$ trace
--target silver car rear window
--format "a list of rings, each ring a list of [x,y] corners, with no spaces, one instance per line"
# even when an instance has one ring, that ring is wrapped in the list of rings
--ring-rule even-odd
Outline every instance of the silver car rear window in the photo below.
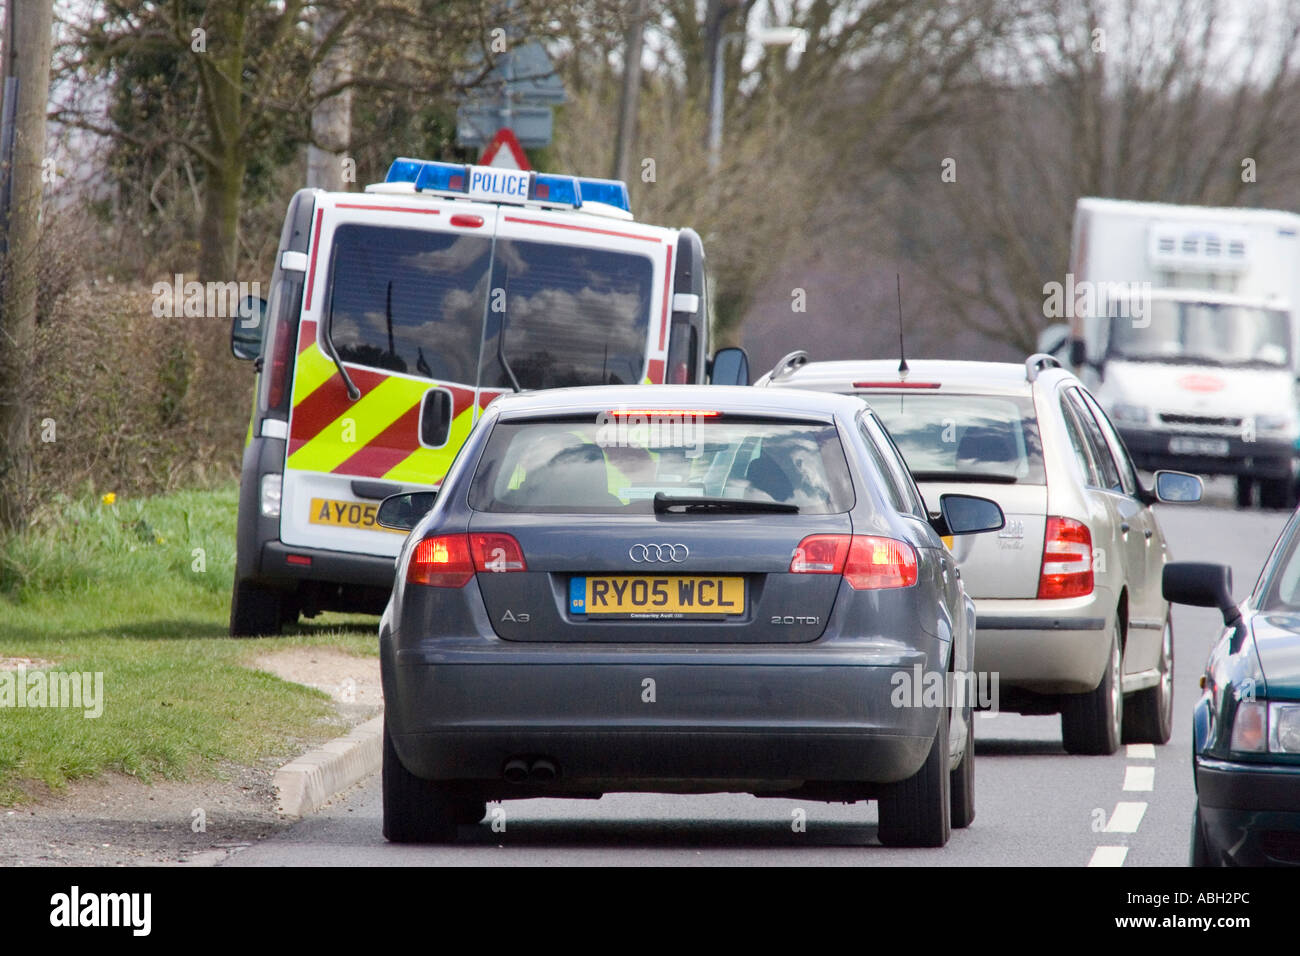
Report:
[[[1003,483],[1046,484],[1041,444],[1032,398],[1026,397],[942,393],[938,394],[872,395],[869,404],[889,431],[917,481],[989,481]]]
[[[804,514],[846,513],[855,501],[846,460],[836,428],[829,423],[758,420],[725,416],[711,418],[677,415],[600,416],[596,418],[499,423],[494,427],[470,488],[469,505],[476,510],[492,512],[571,513],[651,513],[656,492],[673,497],[705,497],[791,504]]]

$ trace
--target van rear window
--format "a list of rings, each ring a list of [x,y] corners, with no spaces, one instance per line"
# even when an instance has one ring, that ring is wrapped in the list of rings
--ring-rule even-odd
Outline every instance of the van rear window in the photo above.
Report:
[[[471,385],[475,383],[487,301],[492,250],[491,238],[430,231],[344,223],[336,229],[331,252],[328,324],[341,360],[435,380]]]

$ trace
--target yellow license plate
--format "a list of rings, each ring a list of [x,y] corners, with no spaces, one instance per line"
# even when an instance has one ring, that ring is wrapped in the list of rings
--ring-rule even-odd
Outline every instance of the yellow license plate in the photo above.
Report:
[[[379,504],[343,501],[330,499],[311,498],[309,521],[314,524],[357,529],[380,531],[394,531],[379,525],[376,520]]]
[[[577,615],[646,618],[721,617],[745,613],[745,594],[744,579],[739,577],[688,576],[593,576],[572,578],[570,582],[570,612]]]

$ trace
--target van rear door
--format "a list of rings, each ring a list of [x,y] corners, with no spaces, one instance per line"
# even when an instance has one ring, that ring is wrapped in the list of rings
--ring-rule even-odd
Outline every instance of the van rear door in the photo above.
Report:
[[[474,422],[478,410],[478,375],[493,258],[493,236],[500,211],[496,205],[458,201],[391,202],[388,197],[370,196],[317,207],[294,375],[281,516],[281,540],[290,545],[396,556],[403,536],[379,528],[374,519],[380,499],[406,486],[438,486]],[[353,402],[329,352],[329,338],[361,396]]]

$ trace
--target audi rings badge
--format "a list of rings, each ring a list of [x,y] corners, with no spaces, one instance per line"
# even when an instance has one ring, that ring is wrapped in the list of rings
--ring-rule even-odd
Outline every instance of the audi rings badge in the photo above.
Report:
[[[683,563],[689,555],[689,549],[685,544],[653,543],[636,543],[629,550],[629,556],[634,563]]]

